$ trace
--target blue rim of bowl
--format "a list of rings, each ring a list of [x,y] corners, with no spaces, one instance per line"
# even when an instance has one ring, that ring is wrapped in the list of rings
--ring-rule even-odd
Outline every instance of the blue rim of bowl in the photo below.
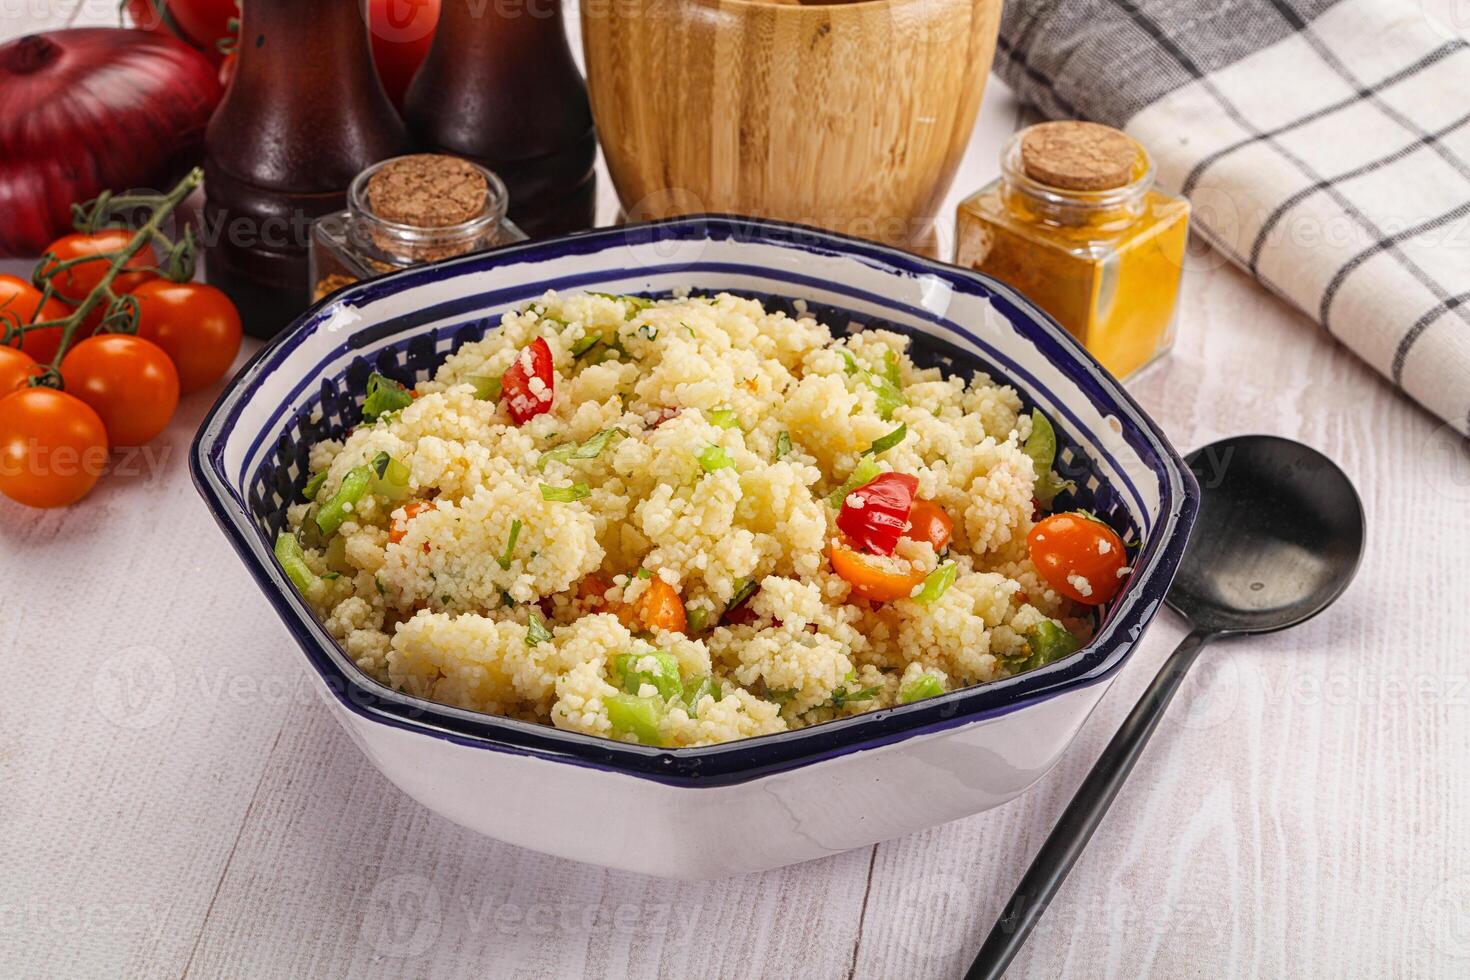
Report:
[[[993,718],[1108,679],[1126,660],[1162,603],[1183,554],[1198,507],[1198,489],[1193,474],[1159,428],[1126,391],[1057,323],[1019,294],[990,276],[835,232],[766,219],[712,214],[687,216],[512,244],[435,264],[416,267],[344,288],[314,305],[254,355],[226,387],[197,432],[190,453],[191,475],[209,510],[332,696],[347,710],[370,721],[472,747],[613,772],[680,787],[713,787],[733,784]],[[953,289],[989,300],[1049,356],[1074,364],[1068,378],[1086,393],[1094,406],[1121,420],[1122,436],[1154,470],[1161,485],[1158,522],[1135,559],[1135,571],[1094,640],[1077,654],[1043,668],[906,705],[869,712],[797,730],[703,747],[667,749],[636,745],[438,704],[388,688],[350,664],[276,565],[252,549],[252,540],[271,553],[243,499],[231,488],[223,466],[223,444],[256,383],[325,319],[323,312],[343,301],[367,301],[510,259],[537,261],[597,252],[619,245],[698,240],[746,242],[852,259],[892,275],[940,278]],[[1016,385],[1029,401],[1033,390]]]

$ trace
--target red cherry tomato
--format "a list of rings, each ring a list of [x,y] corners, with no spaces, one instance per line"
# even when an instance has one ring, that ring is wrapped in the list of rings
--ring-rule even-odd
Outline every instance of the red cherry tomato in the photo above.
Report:
[[[932,501],[920,499],[914,502],[909,514],[910,528],[906,536],[916,541],[928,541],[936,553],[942,553],[951,540],[953,531],[953,521],[944,510]]]
[[[515,361],[502,377],[502,398],[510,415],[517,425],[523,424],[536,416],[550,411],[554,398],[554,382],[553,359],[549,346],[544,339],[539,338],[520,351]]]
[[[62,507],[74,502],[89,492],[106,467],[108,447],[105,427],[95,411],[76,397],[48,387],[27,387],[0,398],[0,492],[21,504],[42,508]]]
[[[0,347],[0,399],[27,384],[29,379],[41,373],[43,369],[27,354],[20,350],[7,347]]]
[[[241,318],[233,302],[219,289],[203,283],[177,283],[162,278],[141,284],[133,293],[139,304],[138,336],[153,342],[166,352],[177,368],[181,393],[187,394],[215,383],[228,371],[240,349],[242,336]]]
[[[899,539],[908,530],[909,516],[918,482],[916,477],[907,474],[883,473],[851,492],[844,499],[837,521],[838,526],[857,548],[873,554],[892,555]]]
[[[42,293],[29,283],[10,275],[0,275],[0,328],[53,320],[63,319],[70,315],[70,308],[58,300],[48,300],[42,306]],[[62,328],[56,327],[26,333],[18,346],[38,363],[49,363],[54,357],[60,343]]]
[[[93,233],[76,233],[64,236],[51,244],[46,250],[60,262],[94,256],[99,257],[70,267],[52,278],[55,293],[67,303],[77,306],[84,302],[109,269],[110,259],[103,254],[120,250],[130,242],[134,233],[128,229],[109,228]],[[112,292],[119,295],[130,292],[157,275],[150,270],[156,263],[152,246],[148,245],[130,258],[124,268],[131,271],[121,271],[111,282]],[[53,269],[57,263],[49,263],[44,271]]]
[[[1056,590],[1074,601],[1087,605],[1099,605],[1107,602],[1117,594],[1123,583],[1122,571],[1126,566],[1127,558],[1123,542],[1117,533],[1099,521],[1078,513],[1062,513],[1048,516],[1035,525],[1027,538],[1031,560],[1043,578]]]
[[[89,405],[104,422],[110,444],[114,446],[142,445],[157,436],[167,425],[177,405],[179,394],[178,374],[166,353],[156,345],[144,339],[123,334],[105,334],[85,340],[68,351],[61,361],[60,368],[67,391]]]

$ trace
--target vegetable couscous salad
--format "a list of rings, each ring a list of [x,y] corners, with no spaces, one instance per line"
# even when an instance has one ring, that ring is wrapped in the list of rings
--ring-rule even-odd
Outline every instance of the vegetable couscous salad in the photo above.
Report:
[[[275,548],[284,569],[360,669],[394,687],[438,702],[643,744],[685,747],[779,732],[1003,678],[1073,652],[1091,629],[1090,607],[1111,599],[1128,573],[1123,541],[1089,514],[1039,515],[1061,485],[1051,468],[1056,439],[1043,416],[1023,413],[1017,393],[981,375],[968,381],[912,364],[902,335],[872,329],[837,338],[815,318],[766,311],[759,302],[726,294],[652,301],[634,297],[547,294],[481,341],[463,347],[413,390],[375,374],[369,381],[361,424],[342,440],[319,443],[310,454],[310,479]]]

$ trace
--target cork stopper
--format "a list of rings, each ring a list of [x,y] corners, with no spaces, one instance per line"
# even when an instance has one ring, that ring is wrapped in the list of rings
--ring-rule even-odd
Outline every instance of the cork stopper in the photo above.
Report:
[[[1036,181],[1060,189],[1078,191],[1103,191],[1125,186],[1131,181],[1139,153],[1137,144],[1125,134],[1110,127],[1082,121],[1056,121],[1031,126],[1022,136],[1020,149],[1022,166],[1027,176]]]
[[[484,175],[470,163],[457,157],[435,154],[415,154],[394,159],[385,164],[369,178],[366,189],[367,203],[373,214],[382,220],[422,228],[437,228],[457,225],[477,217],[484,211],[489,188]]]

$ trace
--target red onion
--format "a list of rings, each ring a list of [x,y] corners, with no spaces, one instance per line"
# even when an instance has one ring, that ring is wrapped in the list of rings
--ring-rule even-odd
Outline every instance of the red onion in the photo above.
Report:
[[[215,68],[205,56],[172,37],[119,28],[80,28],[26,36],[0,46],[0,217],[0,256],[38,255],[52,240],[71,230],[70,206],[109,190],[166,188],[202,159],[204,128],[221,94]]]

